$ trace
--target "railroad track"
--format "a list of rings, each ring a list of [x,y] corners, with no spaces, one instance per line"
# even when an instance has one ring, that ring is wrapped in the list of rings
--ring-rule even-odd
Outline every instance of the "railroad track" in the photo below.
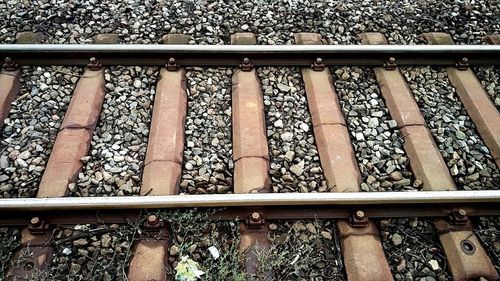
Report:
[[[11,102],[15,100],[21,87],[21,66],[57,65],[86,66],[74,89],[40,180],[34,184],[37,198],[7,198],[0,200],[0,208],[4,215],[0,220],[3,225],[24,226],[21,236],[21,245],[14,258],[7,277],[16,280],[29,279],[32,273],[48,271],[54,249],[53,225],[96,223],[119,224],[136,222],[141,235],[134,239],[127,280],[165,280],[169,274],[168,256],[173,253],[168,244],[177,233],[169,233],[169,217],[156,209],[187,208],[222,208],[211,212],[205,219],[229,221],[238,219],[240,240],[237,246],[247,274],[262,274],[262,265],[257,249],[271,248],[268,236],[274,220],[335,219],[333,231],[338,240],[346,275],[349,280],[392,280],[393,276],[381,243],[378,219],[413,217],[432,218],[453,280],[499,279],[497,269],[475,233],[470,217],[499,216],[500,114],[472,70],[475,66],[500,65],[499,37],[492,35],[485,40],[492,45],[472,46],[454,46],[449,34],[429,33],[421,35],[432,45],[422,46],[389,46],[381,33],[365,33],[360,35],[362,46],[323,46],[321,36],[313,33],[295,33],[296,46],[250,46],[257,41],[252,33],[238,33],[231,37],[231,46],[185,46],[190,38],[176,33],[164,36],[165,45],[0,45],[0,57],[6,58],[0,81],[1,112],[2,124],[9,115]],[[100,116],[110,85],[105,68],[117,65],[148,65],[161,67],[152,106],[151,121],[141,179],[130,178],[115,183],[122,195],[139,194],[143,196],[90,197],[76,184],[84,180],[88,169],[106,171],[107,167],[88,166],[91,147],[100,145],[92,140],[99,122],[105,122]],[[489,179],[482,182],[488,191],[455,191],[469,188],[447,164],[452,157],[439,149],[432,119],[421,106],[425,97],[414,96],[406,81],[413,78],[400,67],[429,65],[446,66],[448,78],[469,117],[474,133],[485,148],[482,156],[491,165],[482,169]],[[343,71],[331,73],[329,66],[372,66],[385,105],[373,102],[373,108],[387,108],[392,121],[387,122],[386,131],[399,130],[403,140],[391,140],[405,143],[401,162],[394,161],[396,168],[386,174],[388,192],[357,192],[374,186],[369,170],[378,168],[365,163],[351,141],[385,132],[361,132],[351,127],[353,115],[343,110],[344,101],[336,91],[332,78],[342,80]],[[299,130],[313,132],[313,140],[294,138],[301,131],[268,131],[270,122],[277,129],[285,126],[274,111],[282,102],[293,102],[295,92],[286,84],[275,85],[290,95],[282,100],[272,101],[264,97],[274,81],[262,70],[269,66],[300,67],[310,120],[300,120]],[[203,71],[195,67],[227,67],[232,77],[231,93],[209,95],[210,100],[192,99],[198,93],[188,92],[187,72]],[[192,142],[186,138],[198,124],[187,115],[195,101],[220,112],[220,118],[212,120],[221,131],[214,139]],[[220,155],[228,164],[215,170],[207,178],[190,172],[200,159],[186,153],[186,149],[195,146],[201,150],[211,145],[222,152],[232,151],[232,155]],[[302,149],[315,150],[318,165],[306,167],[319,176],[303,178],[304,161],[292,161],[282,167],[273,168],[279,149],[302,142],[296,153]],[[8,157],[16,161],[5,169],[27,165],[21,154],[13,155],[11,150]],[[291,173],[278,179],[269,170],[289,169]],[[8,182],[9,190],[21,190],[26,184],[22,182]],[[229,97],[231,108],[217,107],[217,100]],[[104,190],[106,186],[94,175],[89,184]],[[125,157],[113,157],[113,161],[135,163],[125,151]],[[223,193],[180,197],[178,193]],[[261,279],[273,279],[273,273],[258,275]],[[103,35],[100,40],[114,41],[112,35]],[[411,180],[404,179],[398,169],[410,175]],[[336,276],[323,276],[327,281],[342,277]],[[274,193],[299,190],[303,193]],[[120,178],[123,171],[117,171],[114,176]],[[132,97],[140,101],[141,93]],[[417,192],[395,192],[408,189]]]

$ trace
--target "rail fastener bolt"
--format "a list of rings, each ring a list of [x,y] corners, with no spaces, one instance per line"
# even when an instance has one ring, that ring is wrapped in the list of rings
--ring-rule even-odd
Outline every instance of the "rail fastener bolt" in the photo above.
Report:
[[[2,65],[3,70],[8,71],[14,71],[18,69],[19,69],[19,65],[11,58],[10,57],[6,57],[4,62],[3,67]]]
[[[169,57],[168,64],[167,62],[166,67],[167,71],[177,71],[179,67],[179,66],[176,62],[175,58],[171,57],[170,59]]]
[[[463,58],[455,65],[458,70],[467,70],[469,67],[469,59],[464,57],[465,58]]]
[[[355,212],[355,215],[356,219],[361,220],[365,218],[365,213],[363,211],[359,210]]]
[[[364,211],[360,210],[358,210],[351,214],[350,223],[352,227],[359,228],[364,227],[368,225],[368,219]]]
[[[464,209],[461,208],[449,214],[449,220],[452,224],[457,225],[464,225],[468,222],[467,211]]]
[[[246,222],[246,227],[250,229],[256,229],[263,228],[265,224],[265,220],[262,215],[258,212],[251,212],[253,213],[249,214],[245,222]]]
[[[38,217],[32,217],[30,220],[28,227],[28,230],[33,234],[45,234],[48,229],[49,229],[49,225],[43,220]]]
[[[251,220],[254,222],[259,222],[261,218],[260,214],[257,212],[253,212],[251,215]]]
[[[322,59],[318,57],[311,65],[311,69],[314,71],[323,71],[325,67],[325,66]]]
[[[240,69],[243,71],[251,71],[253,68],[253,64],[251,63],[249,58],[243,58],[242,64],[240,64]]]
[[[459,209],[457,213],[457,216],[460,218],[464,218],[468,215],[467,214],[466,210],[462,209]]]
[[[147,223],[151,225],[157,225],[159,222],[159,218],[155,215],[149,215],[147,219]]]
[[[390,57],[386,63],[384,64],[384,68],[387,70],[395,70],[397,68],[396,59],[394,57]]]
[[[89,64],[87,66],[89,70],[93,71],[97,71],[101,69],[102,67],[102,66],[99,62],[95,57],[91,57],[89,60]]]
[[[41,221],[39,217],[34,217],[30,219],[30,222],[31,226],[35,227],[39,227],[41,225]]]

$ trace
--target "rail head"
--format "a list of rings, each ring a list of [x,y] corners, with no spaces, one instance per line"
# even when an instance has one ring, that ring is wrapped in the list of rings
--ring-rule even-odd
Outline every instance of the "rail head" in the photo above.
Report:
[[[23,211],[84,210],[115,209],[137,209],[170,208],[223,207],[253,206],[258,207],[283,206],[353,206],[360,207],[364,206],[389,205],[398,206],[413,205],[479,203],[500,203],[500,190],[489,190],[485,191],[436,191],[406,192],[363,192],[341,193],[279,193],[257,194],[229,194],[195,195],[142,196],[112,197],[72,197],[50,198],[9,198],[0,200],[0,211]]]

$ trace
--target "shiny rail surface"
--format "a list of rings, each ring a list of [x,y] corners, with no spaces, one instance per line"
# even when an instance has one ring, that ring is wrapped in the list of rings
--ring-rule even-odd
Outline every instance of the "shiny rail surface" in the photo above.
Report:
[[[500,203],[500,190],[487,190],[485,191],[431,191],[409,192],[363,192],[341,193],[279,193],[257,194],[226,194],[192,195],[145,196],[109,197],[79,197],[41,198],[13,198],[0,200],[0,211],[26,210],[31,211],[68,210],[121,209],[175,208],[210,207],[253,206],[290,206],[339,205],[360,207],[364,205],[394,205],[421,204],[445,204],[468,203]]]
[[[324,65],[344,65],[379,66],[387,62],[390,57],[396,58],[396,65],[454,65],[463,58],[467,58],[469,64],[475,66],[500,64],[500,46],[496,45],[252,45],[166,45],[118,44],[98,44],[94,45],[76,44],[54,45],[46,44],[8,44],[0,46],[0,59],[7,57],[14,59],[19,65],[87,65],[90,57],[95,57],[103,65],[165,65],[170,58],[175,58],[176,63],[185,66],[238,66],[244,58],[250,58],[250,63],[256,66],[268,66],[272,65],[287,66],[308,66],[320,56]]]

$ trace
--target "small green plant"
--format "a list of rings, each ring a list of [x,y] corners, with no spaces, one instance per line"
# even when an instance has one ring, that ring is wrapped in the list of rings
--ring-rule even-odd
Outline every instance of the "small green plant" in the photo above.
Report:
[[[0,228],[0,242],[1,240],[0,247],[0,280],[3,280],[6,273],[5,271],[9,265],[9,261],[14,251],[19,245],[19,231],[14,228]]]
[[[341,272],[342,268],[340,253],[335,238],[328,236],[332,233],[323,231],[321,229],[331,228],[331,222],[317,221],[306,223],[315,227],[305,228],[303,222],[299,221],[294,223],[284,222],[277,223],[277,230],[270,235],[271,244],[269,248],[255,247],[254,253],[260,266],[257,273],[249,277],[250,280],[294,280],[303,278],[308,279],[312,277],[320,277],[316,280],[344,280]]]
[[[226,280],[246,280],[238,258],[239,228],[239,222],[233,221],[221,221],[217,222],[210,220],[210,216],[214,215],[218,210],[214,210],[200,211],[195,209],[193,210],[179,210],[163,212],[159,214],[168,224],[170,228],[171,238],[169,242],[171,255],[175,259],[174,266],[180,262],[182,257],[187,257],[200,264],[200,269],[205,273],[201,276],[201,280],[213,281]],[[218,255],[215,255],[208,249],[212,247],[217,250]]]

